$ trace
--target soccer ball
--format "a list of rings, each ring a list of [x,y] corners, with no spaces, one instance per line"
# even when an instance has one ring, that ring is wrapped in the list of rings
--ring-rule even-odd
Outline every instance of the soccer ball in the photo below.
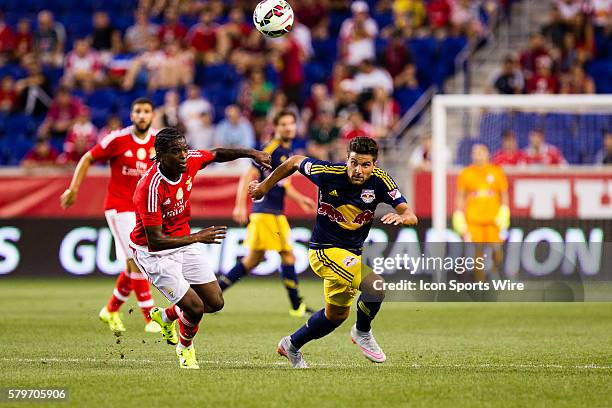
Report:
[[[253,14],[253,22],[258,31],[267,36],[273,38],[277,38],[282,36],[291,31],[294,19],[294,13],[289,3],[283,0],[262,0],[256,7]]]

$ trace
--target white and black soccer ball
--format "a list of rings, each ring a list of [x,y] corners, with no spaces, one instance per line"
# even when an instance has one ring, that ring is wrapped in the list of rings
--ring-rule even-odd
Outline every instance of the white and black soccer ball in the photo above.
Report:
[[[253,14],[253,22],[258,31],[267,36],[273,38],[278,38],[290,32],[292,28],[294,20],[294,13],[289,3],[283,0],[262,0],[256,7]]]

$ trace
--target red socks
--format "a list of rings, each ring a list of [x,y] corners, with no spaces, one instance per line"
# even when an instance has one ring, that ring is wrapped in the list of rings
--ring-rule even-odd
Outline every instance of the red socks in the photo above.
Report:
[[[132,286],[136,296],[138,305],[140,307],[146,321],[150,322],[149,311],[153,308],[154,304],[150,290],[149,284],[144,275],[140,273],[136,273],[132,272],[131,274]]]
[[[198,325],[199,321],[195,322],[190,321],[185,314],[181,311],[178,319],[179,327],[179,332],[180,344],[185,347],[189,347],[192,343],[192,340],[198,331]]]
[[[129,296],[132,289],[132,281],[130,277],[126,271],[119,273],[113,293],[107,304],[107,308],[109,312],[116,312],[127,300]]]

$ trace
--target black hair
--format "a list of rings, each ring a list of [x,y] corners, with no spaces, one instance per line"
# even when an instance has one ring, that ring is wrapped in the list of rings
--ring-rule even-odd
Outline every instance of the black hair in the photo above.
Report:
[[[378,146],[375,140],[369,137],[361,136],[352,139],[348,147],[348,153],[353,152],[360,154],[367,154],[373,156],[374,161],[376,161],[378,153]]]
[[[282,117],[287,116],[292,116],[295,122],[296,120],[297,122],[297,116],[294,111],[286,110],[281,110],[280,112],[276,114],[273,120],[273,122],[274,126],[278,125],[279,122]]]
[[[162,129],[156,134],[154,143],[154,147],[156,152],[156,156],[152,158],[152,161],[159,161],[158,156],[168,152],[177,139],[184,138],[184,136],[178,129],[171,127],[167,127]]]
[[[147,104],[151,106],[152,109],[156,109],[155,108],[153,101],[149,98],[145,97],[139,97],[133,101],[131,105],[131,109],[133,109],[135,105],[143,104]]]

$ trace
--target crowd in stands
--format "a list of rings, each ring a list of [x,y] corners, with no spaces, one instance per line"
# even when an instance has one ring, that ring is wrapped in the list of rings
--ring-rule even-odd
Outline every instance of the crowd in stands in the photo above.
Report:
[[[612,0],[549,0],[550,10],[546,23],[530,36],[528,46],[516,55],[507,55],[503,60],[499,69],[492,73],[488,86],[488,92],[502,94],[579,94],[612,93]],[[529,164],[562,164],[566,162],[563,155],[569,156],[567,161],[573,164],[610,164],[612,128],[612,118],[608,112],[597,115],[561,115],[553,113],[547,118],[534,119],[532,115],[525,115],[522,119],[531,123],[527,126],[519,125],[520,116],[487,114],[483,116],[480,136],[485,139],[502,139],[505,153],[498,157],[504,165]],[[516,132],[521,132],[520,139],[523,150],[518,149]],[[468,160],[466,153],[457,160],[462,163]],[[496,125],[497,121],[507,122],[504,128]],[[544,143],[544,138],[551,138],[551,144]],[[489,144],[492,148],[498,144],[495,140]]]
[[[291,33],[278,40],[266,39],[254,29],[250,16],[257,1],[189,0],[49,0],[8,0],[0,11],[0,164],[35,163],[71,165],[105,132],[128,125],[130,102],[140,96],[150,96],[157,105],[155,127],[176,126],[183,130],[193,148],[210,148],[217,145],[260,146],[271,138],[271,119],[280,109],[293,109],[299,116],[299,138],[295,147],[319,158],[335,159],[346,140],[361,135],[385,140],[401,117],[429,86],[443,87],[444,81],[455,70],[455,59],[466,46],[475,46],[485,40],[494,20],[512,0],[381,0],[377,1],[303,0],[291,2],[297,16]]]

